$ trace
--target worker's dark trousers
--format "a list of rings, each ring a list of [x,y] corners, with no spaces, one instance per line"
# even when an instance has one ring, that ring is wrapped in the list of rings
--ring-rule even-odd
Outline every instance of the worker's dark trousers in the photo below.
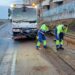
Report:
[[[56,48],[59,48],[63,46],[63,41],[64,33],[62,32],[59,34],[57,34],[55,35],[56,39]]]
[[[46,48],[46,38],[42,31],[38,31],[38,40],[36,48],[39,48],[41,43],[43,43],[44,48]]]

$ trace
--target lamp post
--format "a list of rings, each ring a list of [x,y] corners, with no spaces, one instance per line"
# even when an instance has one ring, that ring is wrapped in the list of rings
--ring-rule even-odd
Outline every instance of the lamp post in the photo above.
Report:
[[[12,3],[14,4],[11,4],[9,9],[8,10],[8,18],[10,21],[11,23],[12,21],[12,15],[14,8],[15,10],[16,4]]]
[[[38,18],[39,26],[41,21],[42,20],[41,17],[42,9],[42,5],[41,4],[43,0],[37,0],[38,5],[39,3],[38,10]]]

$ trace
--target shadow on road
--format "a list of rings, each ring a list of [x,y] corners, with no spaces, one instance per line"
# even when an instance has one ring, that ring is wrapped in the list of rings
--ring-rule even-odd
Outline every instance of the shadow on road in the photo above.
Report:
[[[36,40],[31,38],[27,38],[25,39],[17,39],[13,41],[16,43],[23,43],[30,42],[34,42]]]

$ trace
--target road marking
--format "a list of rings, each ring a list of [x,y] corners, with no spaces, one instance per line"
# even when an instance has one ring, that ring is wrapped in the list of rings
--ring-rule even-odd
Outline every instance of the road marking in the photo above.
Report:
[[[0,27],[0,29],[4,28],[6,26],[6,22],[4,25],[3,23]]]
[[[15,50],[13,54],[13,59],[11,69],[11,75],[15,75],[15,71],[16,63],[16,59],[17,51]]]
[[[12,56],[13,50],[11,49],[10,51],[10,47],[6,52],[0,65],[0,75],[8,75],[8,72],[10,67]]]
[[[15,75],[15,70],[16,58],[16,53],[17,53],[15,49],[14,50],[12,46],[9,42],[9,47],[6,52],[4,56],[2,62],[1,60],[0,69],[0,75],[8,75],[10,72],[11,74],[10,75]]]

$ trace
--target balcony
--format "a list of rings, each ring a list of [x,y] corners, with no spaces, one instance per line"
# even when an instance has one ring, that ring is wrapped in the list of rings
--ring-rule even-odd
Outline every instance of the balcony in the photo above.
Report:
[[[69,3],[55,8],[53,9],[48,10],[44,11],[41,15],[42,18],[47,19],[50,21],[62,19],[75,18],[75,1],[73,1]]]
[[[50,5],[49,4],[50,0],[46,0],[42,2],[42,6]]]
[[[53,2],[58,3],[59,2],[63,2],[63,0],[53,0]]]

